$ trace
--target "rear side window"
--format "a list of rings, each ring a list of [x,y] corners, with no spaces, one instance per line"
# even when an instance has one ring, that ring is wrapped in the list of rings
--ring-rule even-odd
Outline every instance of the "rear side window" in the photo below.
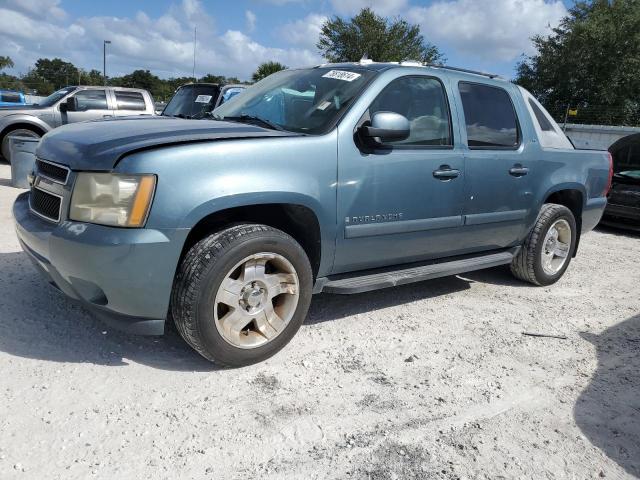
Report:
[[[138,92],[119,91],[115,91],[115,95],[116,99],[117,109],[122,110],[138,110],[142,111],[146,110],[146,105],[142,94]]]
[[[465,82],[460,82],[459,86],[465,117],[468,144],[470,148],[516,148],[519,144],[519,132],[516,114],[511,100],[508,93],[502,88],[487,85]]]
[[[106,94],[105,90],[83,90],[78,92],[75,96],[77,103],[77,107],[79,111],[92,110],[108,110]]]
[[[19,103],[21,102],[21,98],[19,93],[5,92],[0,94],[0,101],[14,103]]]
[[[418,146],[452,146],[452,141],[448,103],[443,85],[435,78],[412,76],[395,79],[388,85],[384,89],[372,103],[369,110],[369,116],[381,111],[394,112],[406,117],[410,123],[410,134],[407,139],[388,143],[395,145]]]
[[[537,121],[542,131],[555,131],[553,127],[546,116],[538,106],[532,99],[528,99],[530,106],[533,111]]]

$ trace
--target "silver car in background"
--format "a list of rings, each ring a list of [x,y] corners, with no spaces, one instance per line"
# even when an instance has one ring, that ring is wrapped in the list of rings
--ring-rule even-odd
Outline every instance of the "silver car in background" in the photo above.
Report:
[[[97,119],[138,115],[154,115],[154,104],[152,96],[147,90],[119,87],[83,86],[70,86],[58,90],[37,104],[12,107],[0,107],[0,142],[1,146],[0,155],[9,162],[9,141],[11,136],[41,137],[50,130],[65,124]]]

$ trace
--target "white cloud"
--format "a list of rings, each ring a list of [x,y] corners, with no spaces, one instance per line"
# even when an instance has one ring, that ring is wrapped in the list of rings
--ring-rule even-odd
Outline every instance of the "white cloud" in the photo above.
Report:
[[[252,32],[255,30],[257,18],[255,14],[251,11],[246,9],[245,13],[246,25],[247,31]]]
[[[377,13],[384,16],[389,15],[396,15],[401,13],[406,7],[408,3],[408,0],[330,0],[331,5],[338,14],[346,15],[357,14],[361,9],[369,7]]]
[[[225,61],[231,64],[238,63],[242,63],[248,65],[252,69],[249,73],[253,72],[260,63],[270,60],[277,61],[290,67],[301,66],[308,66],[319,63],[321,60],[316,54],[306,49],[286,49],[267,47],[260,44],[241,32],[228,30],[220,39],[223,46]]]
[[[0,31],[1,55],[10,55],[16,64],[14,71],[24,73],[41,57],[59,57],[85,69],[95,68],[102,71],[102,48],[104,39],[111,40],[112,44],[107,46],[107,72],[109,76],[123,75],[137,69],[148,69],[162,77],[191,75],[193,56],[193,28],[197,26],[197,51],[196,74],[212,73],[248,79],[260,62],[275,60],[292,67],[317,64],[322,60],[314,51],[302,45],[294,45],[290,48],[275,48],[263,45],[242,32],[230,30],[218,33],[214,28],[214,19],[207,15],[198,0],[186,0],[172,6],[160,17],[152,18],[141,11],[132,17],[98,16],[70,20],[64,11],[58,12],[58,2],[54,0],[5,0],[0,9],[2,24]],[[43,15],[36,15],[28,12],[38,10],[38,5]],[[55,20],[46,13],[45,9],[56,14]]]
[[[559,0],[548,2],[541,0],[454,0],[452,1],[439,1],[427,7],[415,7],[410,10],[406,18],[421,25],[422,32],[428,40],[437,44],[441,42],[463,54],[476,55],[488,60],[511,61],[523,53],[533,53],[533,46],[530,38],[537,34],[551,33],[550,28],[558,25],[559,21],[567,14],[566,6]]]
[[[62,20],[67,16],[63,9],[59,7],[60,0],[4,0],[4,6],[8,9],[24,13],[32,18],[53,20],[55,21]],[[5,23],[4,18],[3,19],[3,26]]]
[[[279,30],[281,37],[291,44],[301,46],[316,51],[316,47],[323,24],[327,21],[328,17],[324,15],[312,13],[306,17],[286,24]]]

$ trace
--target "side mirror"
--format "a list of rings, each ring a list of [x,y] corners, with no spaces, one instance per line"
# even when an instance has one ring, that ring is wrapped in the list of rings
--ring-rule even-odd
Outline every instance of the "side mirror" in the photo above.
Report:
[[[383,112],[376,112],[371,119],[371,126],[363,126],[360,130],[362,136],[372,140],[377,143],[383,143],[391,141],[405,140],[409,137],[410,131],[410,124],[407,118],[395,112]]]
[[[73,95],[72,97],[68,97],[64,103],[63,101],[60,105],[60,110],[62,113],[71,112],[77,111],[77,100]]]

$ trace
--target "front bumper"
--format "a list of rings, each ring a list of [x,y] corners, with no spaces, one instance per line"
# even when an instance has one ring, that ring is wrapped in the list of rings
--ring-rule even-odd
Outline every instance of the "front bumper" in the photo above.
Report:
[[[125,229],[68,221],[56,224],[43,220],[30,212],[28,201],[29,191],[18,196],[13,207],[17,235],[23,249],[48,281],[68,296],[81,302],[99,318],[118,329],[137,334],[150,335],[159,335],[163,333],[174,275],[189,229]]]

